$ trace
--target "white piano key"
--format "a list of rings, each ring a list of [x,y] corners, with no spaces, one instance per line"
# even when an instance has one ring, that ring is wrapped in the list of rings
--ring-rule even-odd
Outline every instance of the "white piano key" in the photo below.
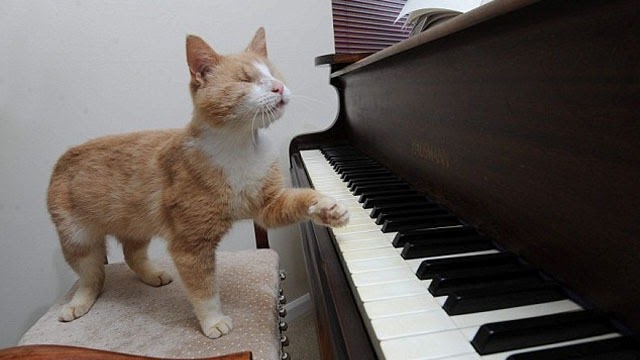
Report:
[[[378,230],[372,230],[370,231],[353,233],[335,234],[334,232],[334,236],[339,243],[341,243],[353,241],[357,241],[373,239],[386,239],[382,233]]]
[[[382,284],[400,281],[405,281],[413,276],[415,276],[405,266],[400,268],[383,270],[367,272],[356,274],[352,274],[352,279],[355,286],[358,287],[371,285]]]
[[[366,221],[370,223],[374,220],[370,218],[369,213],[368,213],[364,211],[354,211],[350,213],[350,219],[355,220],[357,219],[358,220]]]
[[[370,322],[378,340],[386,340],[423,334],[434,333],[455,329],[455,324],[449,318],[446,313],[441,309],[434,309],[436,310],[426,311],[410,314],[374,319]]]
[[[390,283],[357,287],[358,294],[362,302],[381,300],[407,296],[428,294],[426,289],[419,281],[413,280],[407,280]]]
[[[348,233],[361,232],[375,230],[380,229],[378,228],[380,227],[375,224],[366,223],[362,224],[348,225],[347,226],[340,228],[334,228],[332,229],[335,234],[344,234]]]
[[[475,349],[458,330],[451,330],[436,333],[413,336],[382,341],[380,343],[381,350],[386,360],[430,360],[467,354],[475,354]]]
[[[476,354],[471,354],[457,355],[452,357],[448,357],[439,359],[440,360],[479,360],[481,359],[480,355]]]
[[[375,230],[379,231],[379,225],[377,228],[375,223],[372,223],[372,220],[367,216],[366,218],[360,215],[356,215],[355,217],[352,217],[351,211],[350,213],[349,222],[349,226],[362,225],[367,225],[371,227],[371,230]]]
[[[377,258],[357,261],[353,261],[346,263],[348,269],[351,274],[355,274],[363,272],[382,270],[388,269],[392,269],[406,266],[402,260],[401,256],[392,256],[394,257]]]
[[[339,247],[342,252],[348,251],[363,250],[367,249],[384,248],[393,248],[391,244],[387,240],[383,238],[378,238],[376,239],[369,239],[365,240],[351,241],[340,243]]]
[[[423,295],[403,297],[367,302],[363,304],[367,318],[372,319],[408,314],[425,311],[440,309],[440,305],[435,301],[433,297],[428,294],[423,294]]]
[[[348,263],[351,261],[366,260],[382,258],[391,257],[398,257],[398,250],[394,248],[390,247],[389,248],[373,249],[343,252],[342,254],[345,261]]]
[[[554,314],[558,313],[579,310],[583,308],[569,299],[551,302],[510,308],[483,312],[451,316],[451,318],[456,324],[458,328],[477,326],[487,323],[511,320]]]

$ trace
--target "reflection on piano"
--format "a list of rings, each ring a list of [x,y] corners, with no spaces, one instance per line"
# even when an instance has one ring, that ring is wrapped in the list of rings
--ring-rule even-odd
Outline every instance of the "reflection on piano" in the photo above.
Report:
[[[640,299],[640,181],[640,83],[640,1],[631,0],[594,1],[497,0],[350,65],[339,55],[317,58],[332,65],[331,84],[338,90],[340,109],[336,122],[327,131],[295,137],[290,146],[291,169],[294,185],[313,187],[348,204],[352,215],[348,227],[333,230],[307,223],[301,225],[306,259],[317,317],[321,351],[324,359],[639,359]]]

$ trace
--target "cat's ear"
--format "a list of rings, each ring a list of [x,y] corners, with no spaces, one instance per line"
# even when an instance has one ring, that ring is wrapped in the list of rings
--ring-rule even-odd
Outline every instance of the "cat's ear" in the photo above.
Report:
[[[212,70],[215,65],[219,62],[220,57],[204,40],[197,36],[193,35],[188,35],[186,41],[186,46],[187,62],[188,64],[192,82],[200,86],[204,84],[204,78],[207,73]]]
[[[246,49],[247,52],[252,52],[261,56],[267,57],[266,37],[264,28],[260,27],[256,32],[251,42]]]

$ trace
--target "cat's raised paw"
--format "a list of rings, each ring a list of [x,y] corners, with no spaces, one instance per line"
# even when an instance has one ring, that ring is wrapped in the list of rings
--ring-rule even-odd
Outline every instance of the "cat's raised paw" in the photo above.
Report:
[[[220,315],[209,319],[203,326],[202,329],[205,335],[210,338],[218,338],[229,333],[233,329],[232,319],[228,316],[224,315]]]
[[[308,212],[312,220],[316,223],[323,225],[334,227],[341,227],[347,225],[349,218],[349,213],[346,207],[331,197],[325,196],[321,198],[314,204],[310,206]]]

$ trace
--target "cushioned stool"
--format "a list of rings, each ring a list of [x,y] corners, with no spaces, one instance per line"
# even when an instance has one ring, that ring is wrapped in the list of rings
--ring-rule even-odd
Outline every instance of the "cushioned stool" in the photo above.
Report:
[[[232,252],[218,252],[216,258],[217,274],[223,311],[233,319],[233,330],[228,334],[217,339],[209,339],[203,335],[176,270],[171,260],[156,261],[158,265],[172,274],[174,281],[167,285],[155,288],[142,283],[124,263],[106,265],[106,280],[103,292],[89,312],[80,318],[68,323],[58,322],[58,309],[72,297],[75,286],[61,299],[24,334],[18,345],[47,344],[68,345],[150,357],[167,358],[197,358],[218,356],[246,351],[250,351],[255,359],[279,359],[288,357],[282,350],[281,330],[287,328],[280,318],[283,313],[277,310],[283,300],[280,288],[281,277],[278,254],[270,248]]]

